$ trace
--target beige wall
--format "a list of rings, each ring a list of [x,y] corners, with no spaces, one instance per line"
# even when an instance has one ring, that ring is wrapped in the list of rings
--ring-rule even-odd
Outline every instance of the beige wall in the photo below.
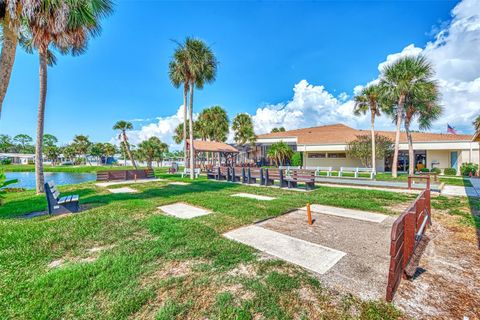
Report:
[[[347,156],[347,158],[308,158],[308,152],[305,152],[303,157],[304,161],[304,166],[317,167],[333,167],[333,170],[339,170],[340,167],[364,167],[360,160],[351,158]],[[377,166],[376,170],[380,172],[384,172],[384,159],[377,159]],[[331,151],[334,152],[339,152],[337,151]]]
[[[456,170],[457,168],[457,174],[460,174],[460,170],[461,164],[469,162],[478,163],[479,161],[479,153],[478,149],[474,149],[470,150],[427,150],[427,166],[430,170],[432,167],[432,161],[437,160],[440,162],[436,167],[443,169],[451,167],[451,152],[457,151],[458,156],[457,165]]]

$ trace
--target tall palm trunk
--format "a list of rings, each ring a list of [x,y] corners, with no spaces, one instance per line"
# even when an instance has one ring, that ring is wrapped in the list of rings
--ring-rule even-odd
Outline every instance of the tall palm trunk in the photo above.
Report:
[[[413,144],[413,141],[410,129],[410,119],[406,117],[405,122],[405,129],[407,137],[409,153],[409,175],[413,175],[414,174],[415,164]]]
[[[189,113],[189,126],[190,154],[190,178],[194,180],[194,162],[195,154],[194,156],[193,135],[193,104],[194,84],[192,83],[190,87],[190,99],[189,104],[190,102]]]
[[[5,98],[11,75],[14,63],[16,51],[17,43],[17,37],[15,33],[7,27],[8,23],[7,20],[4,25],[3,32],[3,39],[2,48],[0,56],[0,117],[1,113],[4,99]]]
[[[398,176],[397,169],[399,153],[400,133],[402,121],[404,105],[404,96],[402,95],[399,100],[398,103],[396,130],[394,154],[392,166],[392,177],[396,178]]]
[[[376,150],[375,131],[375,117],[376,115],[374,111],[371,111],[371,132],[372,156],[372,168],[376,173]]]
[[[127,137],[125,131],[121,133],[122,134],[125,146],[126,151],[131,162],[135,169],[137,169],[137,166],[134,160],[133,155],[131,152],[129,144],[127,140]]]
[[[188,85],[186,82],[184,85],[183,99],[184,97],[184,123],[183,130],[184,150],[184,165],[186,168],[186,163],[187,157],[186,159],[187,153],[187,99],[188,89]]]
[[[40,82],[39,91],[40,92],[38,109],[37,122],[36,146],[35,155],[35,163],[36,185],[36,190],[37,194],[44,193],[44,184],[43,157],[43,141],[44,127],[45,107],[46,103],[47,83],[47,57],[45,51],[39,51],[39,60],[40,64],[39,71],[39,78]]]

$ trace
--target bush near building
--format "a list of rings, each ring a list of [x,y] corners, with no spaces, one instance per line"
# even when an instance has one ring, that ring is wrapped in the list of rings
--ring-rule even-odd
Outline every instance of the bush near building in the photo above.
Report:
[[[455,175],[457,174],[457,170],[454,168],[445,168],[444,171],[444,175]]]
[[[475,175],[478,170],[478,165],[473,163],[463,163],[461,166],[460,171],[463,176],[466,176]]]

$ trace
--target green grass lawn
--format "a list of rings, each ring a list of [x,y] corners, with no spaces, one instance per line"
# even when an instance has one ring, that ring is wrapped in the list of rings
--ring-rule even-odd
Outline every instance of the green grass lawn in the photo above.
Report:
[[[62,194],[80,194],[82,204],[92,208],[81,213],[59,217],[40,217],[28,220],[13,218],[24,213],[46,209],[45,198],[28,191],[7,194],[4,204],[0,209],[0,319],[56,319],[60,318],[101,319],[149,318],[164,319],[251,319],[255,318],[278,319],[347,319],[351,318],[372,319],[394,319],[402,315],[390,305],[380,301],[363,302],[350,296],[334,293],[325,287],[312,275],[295,266],[276,260],[263,260],[253,249],[221,237],[223,232],[303,206],[308,202],[374,211],[393,214],[390,207],[413,200],[413,195],[367,190],[320,187],[308,193],[208,181],[202,178],[187,186],[169,185],[164,181],[132,186],[140,192],[133,194],[111,194],[91,183],[60,187]],[[211,209],[213,214],[189,220],[181,220],[158,213],[157,206],[179,201]],[[254,193],[276,197],[273,201],[260,201],[229,196],[238,192]],[[48,267],[53,262],[61,265],[56,267]]]
[[[472,185],[468,178],[466,178],[459,176],[437,176],[439,177],[439,181],[449,185],[459,186],[472,187]],[[378,172],[376,178],[377,180],[390,181],[407,181],[408,179],[408,174],[406,173],[399,173],[397,178],[393,178],[391,174],[392,173],[388,173]]]

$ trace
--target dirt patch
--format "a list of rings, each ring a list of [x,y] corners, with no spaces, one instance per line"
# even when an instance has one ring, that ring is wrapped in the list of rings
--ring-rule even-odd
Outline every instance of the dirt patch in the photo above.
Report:
[[[420,270],[417,270],[417,277],[412,281],[402,281],[394,301],[395,305],[413,317],[428,317],[458,319],[466,317],[478,320],[480,313],[480,252],[477,246],[477,236],[475,228],[459,225],[457,217],[444,214],[440,211],[433,211],[433,226],[428,232],[431,240],[420,261]]]
[[[95,261],[99,258],[99,254],[104,251],[112,249],[116,245],[106,245],[104,246],[96,246],[89,248],[85,250],[86,254],[85,256],[73,256],[67,255],[59,259],[54,260],[47,265],[47,269],[52,269],[61,267],[67,264],[80,263],[91,263]]]
[[[251,265],[246,265],[242,263],[235,268],[229,271],[228,271],[227,275],[231,276],[250,277],[254,277],[256,274],[255,268]]]

